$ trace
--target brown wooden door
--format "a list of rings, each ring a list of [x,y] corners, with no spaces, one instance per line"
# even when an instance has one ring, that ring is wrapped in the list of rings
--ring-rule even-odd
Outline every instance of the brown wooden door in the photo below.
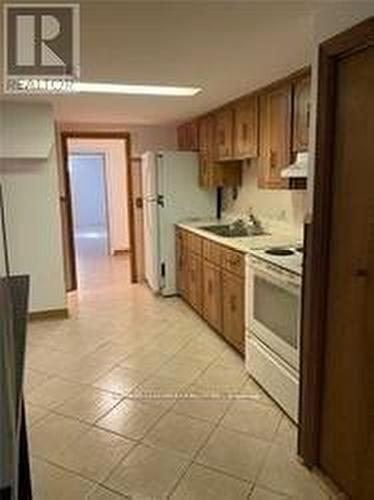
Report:
[[[222,332],[222,292],[221,269],[205,260],[204,259],[203,268],[203,317],[211,326],[219,332]]]
[[[257,95],[253,97],[250,97],[238,103],[235,108],[234,145],[234,156],[239,159],[248,158],[254,158],[258,156],[258,141],[259,135],[258,112],[258,100]]]
[[[189,252],[188,255],[188,262],[187,266],[188,272],[188,300],[190,304],[198,313],[202,313],[202,303],[203,299],[202,284],[203,286],[202,277],[202,257],[193,253]]]
[[[223,299],[223,336],[238,349],[242,353],[244,353],[245,327],[244,322],[244,283],[242,279],[227,272],[223,271],[222,279]]]
[[[336,60],[335,83],[336,92],[333,149],[332,203],[329,258],[325,360],[321,423],[320,465],[353,499],[368,500],[374,498],[374,283],[374,76],[374,46],[350,52]]]
[[[144,248],[143,205],[143,192],[141,170],[141,158],[135,157],[131,159],[131,168],[133,192],[133,202],[134,224],[134,229],[136,245],[135,244],[136,258],[136,273],[138,281],[141,282],[145,280]]]
[[[302,152],[308,150],[309,138],[310,112],[310,94],[311,80],[309,76],[296,82],[294,86],[293,107],[293,152]]]
[[[216,159],[220,161],[228,160],[233,159],[233,145],[234,117],[233,110],[230,108],[221,111],[217,113],[216,118],[216,132],[215,136],[216,142]]]

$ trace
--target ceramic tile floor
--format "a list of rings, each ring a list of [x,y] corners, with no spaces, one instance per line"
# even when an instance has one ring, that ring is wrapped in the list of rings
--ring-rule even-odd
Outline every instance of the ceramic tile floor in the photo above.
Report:
[[[336,497],[324,482],[301,466],[295,455],[296,430],[292,424],[244,371],[243,360],[178,298],[164,299],[154,297],[145,286],[129,284],[128,258],[92,258],[80,261],[80,296],[72,300],[72,316],[68,320],[30,323],[25,390],[30,431],[33,480],[36,500],[118,500],[122,498],[145,499],[234,499],[269,500],[285,499],[322,500]],[[229,399],[228,394],[236,395],[238,399]]]

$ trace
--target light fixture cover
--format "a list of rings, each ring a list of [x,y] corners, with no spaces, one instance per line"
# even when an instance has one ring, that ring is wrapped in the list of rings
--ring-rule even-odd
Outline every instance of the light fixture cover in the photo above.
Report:
[[[82,82],[78,81],[73,83],[73,91],[80,93],[99,93],[118,94],[141,95],[168,96],[193,96],[200,92],[203,89],[196,87],[166,86],[160,85],[138,85],[118,84],[108,83]]]

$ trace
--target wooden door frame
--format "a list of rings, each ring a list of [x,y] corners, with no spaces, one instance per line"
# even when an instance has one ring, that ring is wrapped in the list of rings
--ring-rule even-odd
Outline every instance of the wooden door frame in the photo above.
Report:
[[[307,232],[303,307],[301,361],[301,380],[298,451],[305,464],[310,468],[319,466],[322,400],[324,381],[324,362],[325,358],[328,280],[333,189],[333,160],[336,84],[336,63],[339,58],[374,45],[374,16],[321,44],[319,50],[318,100],[317,109],[317,131],[315,165],[313,214],[312,222]]]
[[[73,229],[73,220],[71,196],[71,189],[68,171],[68,139],[89,139],[93,140],[97,139],[102,140],[123,140],[125,145],[126,170],[127,184],[126,188],[127,196],[127,201],[130,251],[131,271],[131,282],[136,283],[138,282],[136,257],[135,225],[133,197],[133,191],[131,165],[131,138],[130,133],[126,132],[112,131],[76,131],[61,131],[61,138],[64,168],[64,180],[66,188],[66,195],[68,198],[68,206],[69,244],[69,250],[72,259],[73,279],[73,283],[77,289],[76,256]]]

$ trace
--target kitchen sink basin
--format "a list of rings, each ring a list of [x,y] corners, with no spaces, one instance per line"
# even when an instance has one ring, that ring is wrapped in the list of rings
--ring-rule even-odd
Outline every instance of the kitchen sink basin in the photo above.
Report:
[[[248,227],[249,226],[238,226],[234,224],[225,224],[221,225],[215,225],[205,226],[199,227],[199,229],[212,233],[219,236],[232,238],[239,237],[246,237],[269,234],[261,229]]]

